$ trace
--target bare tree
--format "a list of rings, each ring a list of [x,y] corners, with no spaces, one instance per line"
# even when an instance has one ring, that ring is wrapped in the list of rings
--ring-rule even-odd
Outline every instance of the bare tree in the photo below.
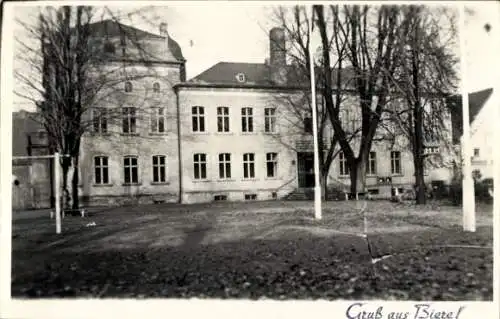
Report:
[[[30,34],[27,40],[23,38],[17,41],[19,58],[24,62],[25,68],[15,70],[15,77],[23,85],[23,89],[15,91],[18,96],[36,103],[38,110],[34,117],[43,125],[48,134],[50,150],[70,155],[61,159],[63,178],[63,190],[69,200],[68,174],[72,166],[73,174],[71,183],[72,205],[74,209],[79,207],[78,191],[79,175],[79,159],[82,136],[97,129],[107,129],[115,121],[119,123],[123,116],[122,102],[124,97],[123,92],[123,85],[135,79],[157,76],[151,64],[158,54],[144,43],[144,34],[118,23],[122,17],[106,7],[74,6],[41,7],[36,24],[20,20],[16,21]],[[128,94],[126,98],[133,98],[137,106],[145,96]],[[136,69],[138,61],[145,67],[146,71]],[[107,28],[116,28],[114,37],[108,35],[113,32]],[[95,27],[99,21],[104,30]],[[104,103],[109,107],[104,108],[98,107]],[[105,14],[111,17],[104,21]]]
[[[395,93],[403,97],[390,115],[394,121],[397,131],[407,137],[412,152],[415,174],[416,198],[416,204],[424,204],[426,200],[426,189],[424,180],[425,158],[430,155],[436,160],[438,156],[426,153],[427,142],[433,145],[442,145],[441,152],[445,152],[450,147],[449,128],[447,124],[450,119],[446,101],[446,96],[456,88],[457,76],[456,71],[457,59],[452,51],[456,39],[454,15],[448,8],[417,6],[404,6],[402,15],[404,29],[401,37],[398,41],[401,54],[400,64],[393,76]],[[430,166],[432,161],[427,161]]]

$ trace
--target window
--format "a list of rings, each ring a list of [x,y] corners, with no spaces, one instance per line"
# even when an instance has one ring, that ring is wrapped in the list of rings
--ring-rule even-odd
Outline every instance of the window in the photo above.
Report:
[[[125,84],[125,92],[132,92],[133,89],[132,84],[132,83],[127,81]]]
[[[227,195],[215,195],[214,197],[214,201],[226,201],[227,199]]]
[[[257,195],[255,194],[245,194],[244,196],[245,200],[255,200],[257,199]]]
[[[391,151],[391,174],[402,174],[401,167],[401,152],[397,151]]]
[[[267,176],[268,178],[272,178],[277,177],[277,153],[267,153],[266,156],[266,162]]]
[[[156,81],[153,85],[153,92],[155,93],[159,93],[160,91],[160,84],[157,82]]]
[[[254,178],[255,178],[255,168],[254,157],[254,153],[247,153],[243,154],[243,161],[244,177],[245,179]]]
[[[480,149],[478,148],[474,148],[474,157],[479,157],[480,153]]]
[[[194,165],[194,179],[197,180],[206,179],[207,175],[206,166],[207,168],[206,154],[200,153],[196,154],[195,153],[193,159]]]
[[[238,82],[242,83],[245,82],[246,79],[245,74],[241,73],[238,73],[236,76]]]
[[[306,133],[313,133],[313,127],[312,118],[310,117],[307,117],[303,119],[304,131]]]
[[[126,107],[122,109],[122,129],[123,133],[130,134],[135,133],[136,131],[136,109],[132,107]]]
[[[93,131],[96,133],[107,133],[107,120],[106,109],[104,108],[96,108],[92,110]]]
[[[343,152],[340,152],[339,155],[339,173],[341,176],[345,176],[349,175],[349,168],[347,164],[347,160]]]
[[[153,171],[153,182],[158,183],[162,183],[166,182],[166,156],[160,155],[156,155],[152,157]]]
[[[227,179],[231,178],[231,164],[230,162],[231,158],[231,154],[227,153],[222,153],[220,154],[219,155],[219,178],[222,179]]]
[[[205,120],[204,113],[204,107],[200,106],[194,106],[196,107],[192,107],[192,124],[193,132],[204,132],[205,130],[205,123],[204,118]]]
[[[265,108],[265,132],[268,133],[275,133],[276,131],[276,109],[274,108]]]
[[[127,184],[137,184],[138,182],[138,166],[137,161],[138,163],[137,157],[129,156],[128,156],[124,158],[124,183]]]
[[[369,175],[375,175],[376,173],[376,152],[371,152],[370,151],[369,156],[366,169],[366,173]]]
[[[115,52],[115,47],[113,43],[109,41],[104,44],[104,49],[105,53],[114,54]]]
[[[164,133],[165,131],[165,121],[166,123],[165,114],[165,108],[152,108],[151,111],[152,112],[151,117],[151,132],[156,133]]]
[[[94,158],[95,183],[98,184],[108,184],[109,182],[108,169],[108,157],[104,156],[98,156]]]
[[[217,122],[218,132],[229,132],[229,108],[227,107],[217,107]]]
[[[242,132],[253,132],[253,109],[249,107],[245,107],[247,108],[242,108],[241,112],[242,118]]]

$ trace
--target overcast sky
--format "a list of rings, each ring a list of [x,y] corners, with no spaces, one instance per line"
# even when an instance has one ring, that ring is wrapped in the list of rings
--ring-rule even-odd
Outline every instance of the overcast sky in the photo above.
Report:
[[[134,6],[110,7],[111,11],[123,16],[122,22],[153,33],[158,33],[158,26],[162,21],[167,23],[170,36],[180,44],[184,55],[187,60],[187,74],[190,79],[220,61],[249,62],[263,62],[268,55],[269,42],[267,36],[267,31],[273,26],[269,22],[269,7],[264,7],[262,2],[246,3],[242,5],[235,3],[219,3],[215,5],[208,2],[197,2],[183,5],[164,7],[140,7]],[[497,73],[491,68],[498,63],[498,52],[494,52],[493,45],[493,38],[500,39],[498,15],[498,7],[494,1],[474,4],[475,15],[467,21],[466,37],[467,41],[468,82],[471,90],[475,90],[491,87],[498,78]],[[35,11],[31,8],[24,8],[16,9],[16,16],[21,19],[31,19]],[[491,29],[489,33],[484,28],[486,23],[490,23]],[[15,109],[29,107],[16,103]],[[21,35],[21,30],[17,29],[16,36]],[[129,12],[135,13],[128,17]]]

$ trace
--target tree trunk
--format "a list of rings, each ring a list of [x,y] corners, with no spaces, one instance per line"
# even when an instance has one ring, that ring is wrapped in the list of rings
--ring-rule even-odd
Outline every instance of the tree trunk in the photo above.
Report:
[[[79,196],[78,192],[79,176],[79,158],[77,154],[73,159],[73,167],[72,188],[72,209],[78,209],[79,207]]]
[[[350,188],[351,195],[350,195],[353,199],[357,199],[359,193],[364,192],[365,188],[366,172],[365,161],[362,160],[362,157],[358,157],[350,166],[350,179],[351,183]]]
[[[69,169],[71,165],[71,159],[67,157],[63,157],[62,162],[62,179],[63,177],[62,186],[62,195],[61,193],[62,199],[62,207],[63,209],[67,209],[69,207],[69,203],[70,199],[68,188],[68,177]],[[61,199],[57,199],[55,200],[59,200]]]
[[[320,179],[320,183],[322,187],[322,200],[325,201],[326,201],[328,197],[327,195],[328,191],[327,184],[328,171],[327,170],[325,174],[325,171],[323,170],[322,169]]]
[[[426,188],[424,178],[424,164],[423,157],[416,154],[414,154],[414,162],[415,174],[416,196],[416,204],[425,204],[426,202]]]

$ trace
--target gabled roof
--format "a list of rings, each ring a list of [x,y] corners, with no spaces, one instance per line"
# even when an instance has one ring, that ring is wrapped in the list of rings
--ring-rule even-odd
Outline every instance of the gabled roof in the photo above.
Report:
[[[166,37],[151,33],[123,24],[111,19],[108,19],[89,24],[90,33],[93,37],[100,38],[119,38],[124,36],[132,41],[157,40],[167,40],[167,37]],[[179,44],[169,36],[168,39],[168,47],[174,57],[179,61],[185,61]]]
[[[310,84],[308,76],[302,72],[298,66],[292,65],[285,65],[287,82],[283,85],[278,85],[274,83],[271,77],[271,67],[269,64],[261,63],[222,62],[219,62],[180,86],[208,86],[212,85],[216,87],[223,86],[250,87],[282,88],[284,87],[293,88],[304,86],[309,88]],[[342,81],[346,83],[355,77],[351,68],[346,68],[342,70],[345,75]],[[334,82],[338,73],[338,69],[333,69],[332,75]],[[238,74],[244,74],[245,78],[244,82],[238,81]],[[318,70],[316,74],[319,74],[319,68]]]
[[[463,133],[463,127],[462,104],[462,99],[461,95],[455,95],[448,98],[448,107],[450,108],[452,117],[453,142],[458,143]],[[469,123],[472,124],[490,97],[493,92],[493,88],[489,88],[484,90],[474,92],[468,94],[469,104]]]

